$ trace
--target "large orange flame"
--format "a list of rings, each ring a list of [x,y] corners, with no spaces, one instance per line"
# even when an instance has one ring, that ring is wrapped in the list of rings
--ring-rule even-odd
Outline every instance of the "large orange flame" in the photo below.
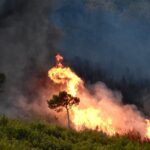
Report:
[[[69,67],[64,67],[62,63],[61,62],[63,61],[63,57],[59,54],[57,54],[56,57],[56,67],[53,67],[53,68],[49,70],[48,75],[50,78],[50,79],[54,81],[54,83],[65,85],[66,85],[67,89],[66,87],[67,92],[73,96],[76,96],[78,90],[78,86],[83,84],[81,79],[72,71],[71,70]]]
[[[55,83],[60,85],[60,87],[63,86],[67,92],[73,96],[78,96],[80,99],[80,103],[78,106],[74,106],[70,108],[71,114],[71,118],[73,125],[77,130],[81,130],[86,128],[95,130],[95,129],[103,132],[110,136],[113,135],[117,134],[122,135],[134,130],[137,132],[139,132],[142,138],[149,138],[150,140],[150,120],[144,119],[140,113],[131,108],[133,107],[129,106],[124,106],[120,103],[112,100],[113,98],[108,90],[107,91],[104,87],[104,90],[99,90],[98,94],[95,96],[90,95],[88,91],[84,86],[84,82],[68,67],[66,67],[62,64],[63,58],[60,54],[56,54],[56,65],[48,71],[48,75],[51,80]],[[99,93],[101,98],[98,97]]]
[[[146,119],[147,127],[147,133],[146,134],[147,138],[149,138],[150,140],[150,120]]]

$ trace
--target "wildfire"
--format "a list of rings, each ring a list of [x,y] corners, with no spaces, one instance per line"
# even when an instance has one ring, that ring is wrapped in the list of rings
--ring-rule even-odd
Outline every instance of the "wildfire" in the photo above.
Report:
[[[76,96],[76,94],[78,90],[79,85],[82,85],[83,83],[83,81],[72,71],[71,70],[69,67],[64,67],[62,63],[63,59],[63,57],[59,54],[57,54],[56,57],[56,67],[53,67],[53,68],[49,70],[48,75],[53,82],[59,84],[66,85],[67,88],[66,91],[73,96]]]
[[[101,131],[111,136],[117,134],[118,134],[122,135],[127,133],[132,130],[139,132],[142,138],[149,138],[150,140],[150,120],[147,120],[142,117],[139,113],[134,111],[130,106],[124,106],[121,104],[113,101],[108,90],[104,89],[103,92],[101,89],[98,93],[98,96],[100,93],[102,98],[100,98],[97,96],[93,96],[89,94],[88,90],[84,87],[84,83],[81,78],[78,77],[69,67],[65,67],[62,62],[63,62],[63,58],[60,54],[56,54],[56,65],[48,71],[48,75],[49,77],[54,83],[64,87],[67,92],[73,96],[78,96],[80,99],[80,103],[78,106],[74,106],[70,109],[71,113],[71,118],[73,125],[75,129],[80,130],[87,128],[89,129]],[[98,99],[103,99],[101,101]]]
[[[75,128],[78,130],[83,130],[81,129],[88,128],[94,130],[99,130],[104,132],[108,134],[109,135],[114,135],[116,134],[115,130],[112,126],[112,119],[110,118],[108,118],[104,120],[100,117],[100,111],[92,107],[85,109],[80,109],[77,107],[73,107],[73,109],[72,109],[75,115],[74,114],[73,123],[75,124]]]
[[[146,134],[147,138],[149,138],[150,140],[150,120],[146,119],[147,127],[147,133]]]

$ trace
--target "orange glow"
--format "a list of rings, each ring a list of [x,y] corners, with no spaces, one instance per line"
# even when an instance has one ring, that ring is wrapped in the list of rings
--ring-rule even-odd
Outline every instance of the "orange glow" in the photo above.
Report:
[[[56,66],[59,67],[63,67],[62,63],[63,59],[63,57],[59,54],[57,54],[56,57]]]
[[[74,114],[75,114],[72,121],[75,125],[75,128],[78,130],[82,130],[84,128],[88,128],[94,130],[102,131],[108,134],[108,135],[112,135],[116,134],[115,129],[113,129],[112,124],[112,119],[110,118],[106,118],[103,120],[100,116],[100,111],[91,107],[86,109],[80,109],[76,107],[73,107],[72,109]]]
[[[147,138],[149,138],[150,140],[150,120],[146,119],[147,127],[147,134],[146,132]]]
[[[48,71],[48,75],[51,80],[53,80],[53,82],[62,85],[60,84],[64,85],[68,86],[67,87],[66,91],[73,96],[76,96],[76,92],[77,94],[79,84],[83,84],[81,79],[72,71],[71,70],[69,67],[64,67],[62,63],[61,62],[63,61],[63,57],[62,56],[58,54],[57,56],[56,54],[56,67],[54,67]]]
[[[67,92],[73,96],[76,96],[80,98],[80,102],[78,106],[74,106],[70,108],[70,111],[71,119],[73,126],[76,130],[82,130],[86,128],[94,130],[102,131],[103,132],[110,136],[117,134],[122,135],[127,133],[130,131],[134,130],[140,133],[141,137],[144,138],[149,138],[150,140],[150,120],[146,120],[145,122],[145,119],[138,111],[133,108],[133,106],[128,105],[124,105],[115,99],[111,91],[104,86],[103,86],[96,88],[97,94],[93,95],[91,95],[84,85],[84,83],[81,78],[80,78],[68,67],[66,67],[62,64],[63,58],[60,54],[56,55],[56,66],[55,66],[48,71],[48,75],[49,77],[54,83],[64,87]]]

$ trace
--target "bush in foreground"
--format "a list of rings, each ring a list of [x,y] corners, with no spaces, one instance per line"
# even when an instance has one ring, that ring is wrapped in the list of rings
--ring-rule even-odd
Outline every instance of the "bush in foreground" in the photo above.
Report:
[[[135,140],[131,140],[126,136],[122,137],[116,136],[112,137],[108,137],[104,134],[100,132],[86,130],[81,132],[77,132],[71,129],[68,129],[60,127],[53,125],[51,125],[37,121],[30,122],[26,121],[7,119],[7,118],[3,116],[4,117],[0,117],[0,150],[150,150],[150,143],[146,142],[141,143]]]

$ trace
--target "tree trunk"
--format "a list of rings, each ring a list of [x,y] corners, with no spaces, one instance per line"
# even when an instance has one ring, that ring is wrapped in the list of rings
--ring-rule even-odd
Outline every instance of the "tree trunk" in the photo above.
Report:
[[[66,108],[67,112],[67,116],[68,128],[70,128],[70,119],[69,110],[67,106]]]

